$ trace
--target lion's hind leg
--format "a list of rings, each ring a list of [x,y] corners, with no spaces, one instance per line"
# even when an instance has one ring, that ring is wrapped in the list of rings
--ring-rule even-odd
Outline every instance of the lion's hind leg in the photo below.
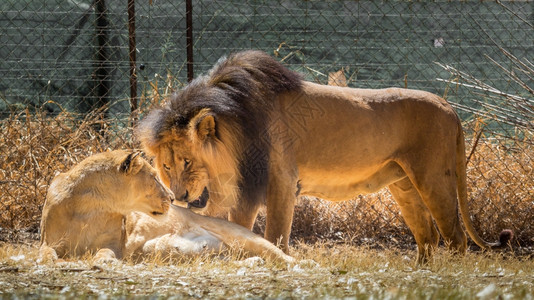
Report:
[[[447,184],[437,184],[429,190],[431,191],[421,191],[423,200],[429,209],[439,229],[439,230],[450,250],[460,253],[465,253],[467,246],[467,238],[461,224],[458,213],[458,202],[457,202],[455,186],[451,185],[447,188]]]
[[[149,240],[143,245],[142,250],[144,254],[157,254],[164,257],[176,255],[198,255],[205,252],[214,251],[219,251],[223,245],[219,239],[208,233],[200,234],[190,232],[183,235],[183,236],[176,234],[166,234],[153,239]]]
[[[439,235],[433,223],[431,215],[418,192],[408,177],[388,186],[394,198],[400,207],[403,218],[413,234],[417,243],[418,251],[417,262],[418,264],[425,263],[431,255],[433,248],[437,247],[439,240]]]
[[[224,220],[205,216],[193,215],[193,219],[197,224],[201,224],[202,228],[214,236],[231,249],[240,250],[245,250],[248,254],[257,255],[275,260],[281,262],[289,263],[295,261],[292,257],[284,253],[283,251],[267,240],[259,236],[242,226]]]
[[[447,168],[447,163],[442,164],[435,162],[420,167],[425,171],[420,170],[408,174],[415,187],[421,196],[422,200],[430,212],[437,225],[442,236],[449,249],[459,253],[464,253],[467,248],[467,238],[461,224],[458,212],[457,190],[454,169],[454,164]]]

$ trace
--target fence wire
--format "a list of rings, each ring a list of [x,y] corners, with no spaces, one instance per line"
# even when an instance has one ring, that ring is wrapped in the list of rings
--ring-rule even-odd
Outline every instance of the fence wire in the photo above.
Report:
[[[336,78],[348,86],[362,88],[403,87],[426,90],[444,97],[455,106],[465,123],[469,161],[470,199],[484,199],[473,204],[473,218],[485,237],[493,236],[500,228],[507,227],[523,232],[518,238],[521,244],[533,244],[534,198],[533,165],[534,96],[534,1],[331,1],[202,0],[193,2],[193,63],[195,76],[204,73],[221,57],[231,52],[251,48],[264,50],[291,68],[304,74],[307,80],[327,84]],[[48,183],[57,170],[63,170],[91,153],[117,147],[134,146],[130,134],[130,88],[127,5],[125,1],[87,0],[5,0],[0,2],[0,70],[0,114],[2,129],[0,151],[2,196],[0,228],[36,227]],[[186,24],[186,6],[184,1],[151,0],[135,2],[136,74],[139,106],[142,112],[187,83]],[[377,218],[373,200],[359,199],[370,207],[361,220]],[[391,211],[386,220],[397,219],[398,211]],[[381,196],[382,201],[391,201],[391,196]]]

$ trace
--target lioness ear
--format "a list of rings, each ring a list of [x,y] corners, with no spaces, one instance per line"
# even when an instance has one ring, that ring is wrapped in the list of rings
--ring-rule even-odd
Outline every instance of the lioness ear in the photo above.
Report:
[[[198,137],[203,141],[204,140],[209,137],[215,137],[215,120],[213,115],[204,115],[198,122],[197,129],[196,129]]]
[[[120,164],[118,169],[120,173],[129,174],[135,174],[141,169],[142,165],[139,158],[137,158],[141,152],[136,151],[138,152],[129,153],[127,156],[121,164]]]

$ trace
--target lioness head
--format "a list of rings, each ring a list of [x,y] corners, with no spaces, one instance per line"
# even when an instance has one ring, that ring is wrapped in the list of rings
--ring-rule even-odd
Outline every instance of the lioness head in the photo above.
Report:
[[[129,199],[128,203],[129,209],[149,213],[156,215],[166,213],[169,208],[170,204],[174,199],[174,194],[160,180],[155,169],[146,161],[140,157],[139,152],[122,154],[117,169],[124,182],[128,186],[116,188],[123,190],[125,198]]]
[[[154,163],[160,177],[165,184],[170,187],[176,196],[176,200],[181,201],[183,205],[197,212],[213,215],[223,212],[235,202],[236,193],[239,176],[237,171],[238,157],[234,154],[236,143],[222,143],[226,132],[224,122],[218,122],[216,115],[209,109],[203,109],[198,112],[186,122],[177,126],[175,122],[171,122],[168,127],[164,125],[160,127],[154,126],[154,120],[161,120],[161,114],[172,113],[165,108],[152,112],[148,117],[144,119],[138,128],[138,135],[146,151],[154,156]],[[154,132],[155,127],[159,129],[159,134]]]

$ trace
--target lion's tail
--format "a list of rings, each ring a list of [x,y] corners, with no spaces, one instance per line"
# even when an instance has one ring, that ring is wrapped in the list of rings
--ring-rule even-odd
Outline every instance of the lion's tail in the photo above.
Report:
[[[459,132],[457,136],[457,152],[456,154],[457,158],[456,163],[457,183],[459,207],[462,217],[463,222],[470,237],[479,247],[486,249],[498,249],[506,247],[509,244],[513,237],[513,232],[508,229],[503,230],[500,234],[498,242],[490,243],[483,240],[476,231],[471,220],[468,206],[466,165],[465,142],[463,131],[460,123],[458,124]]]

